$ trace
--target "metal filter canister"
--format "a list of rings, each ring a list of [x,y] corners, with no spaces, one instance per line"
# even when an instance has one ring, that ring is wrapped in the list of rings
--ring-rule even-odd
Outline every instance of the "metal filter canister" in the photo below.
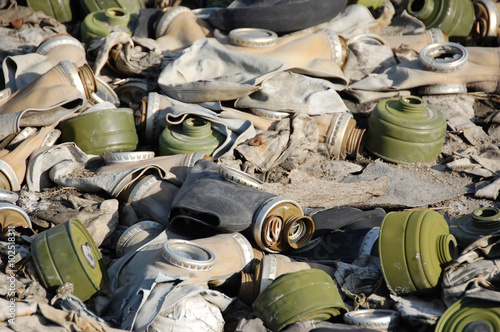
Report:
[[[366,149],[373,154],[387,161],[399,163],[434,162],[441,152],[445,137],[446,129],[446,121],[441,111],[429,105],[420,97],[412,96],[397,98],[392,98],[380,101],[374,109],[370,117],[365,142]]]
[[[289,325],[299,321],[312,320],[327,320],[345,313],[347,309],[333,280],[327,273],[319,269],[309,269],[288,273],[280,276],[273,281],[257,298],[254,303],[254,309],[256,314],[264,321],[265,325],[273,331],[279,331]]]
[[[37,271],[42,285],[47,289],[52,290],[65,283],[70,281],[74,286],[74,295],[78,297],[83,301],[87,300],[104,287],[107,287],[109,281],[107,271],[101,255],[93,239],[85,227],[78,219],[73,218],[65,222],[36,235],[32,243],[31,250],[35,267]]]
[[[398,295],[414,293],[431,293],[439,289],[443,266],[457,257],[457,241],[450,232],[447,222],[438,212],[432,210],[424,209],[410,212],[391,212],[387,214],[382,223],[379,239],[379,253],[382,271],[388,287],[391,293]]]
[[[439,319],[435,329],[436,332],[445,332],[490,331],[500,331],[500,308],[497,302],[464,297],[450,306]]]
[[[88,110],[73,118],[64,121],[59,124],[61,131],[61,138],[62,142],[75,142],[85,153],[98,155],[106,153],[132,151],[136,150],[138,143],[138,137],[133,116],[133,111],[129,108],[111,108],[109,109],[98,109],[90,111]]]

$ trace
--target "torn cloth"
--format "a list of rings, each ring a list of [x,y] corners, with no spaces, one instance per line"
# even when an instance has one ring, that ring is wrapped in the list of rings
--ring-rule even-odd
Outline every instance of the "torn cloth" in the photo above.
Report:
[[[316,27],[326,28],[331,30],[347,39],[358,34],[366,33],[370,32],[370,27],[376,25],[376,21],[369,9],[365,6],[360,4],[350,4],[345,7],[343,11],[329,21],[319,25]]]
[[[2,42],[0,49],[0,63],[3,62],[4,58],[9,55],[23,54],[35,51],[36,47],[45,39],[60,34],[68,34],[66,26],[55,19],[46,15],[42,11],[35,12],[29,7],[18,5],[16,1],[10,0],[6,6],[0,10],[0,38]],[[3,84],[0,84],[0,90],[3,89]],[[10,28],[12,25],[15,29]]]
[[[452,84],[462,84],[487,81],[498,81],[500,77],[500,69],[495,67],[468,62],[460,69],[447,73],[439,72],[427,69],[419,60],[413,60],[404,62],[388,68],[383,73],[371,75],[361,80],[350,85],[350,89],[355,90],[378,91],[385,91],[406,90],[418,87],[427,86],[444,86]]]
[[[443,271],[443,298],[446,304],[450,305],[464,296],[471,297],[477,297],[491,300],[500,301],[500,235],[499,232],[480,238],[465,248],[458,258],[451,262]]]
[[[350,80],[351,84],[362,79],[371,74],[378,74],[391,67],[397,64],[397,62],[393,52],[389,45],[375,45],[363,42],[362,41],[358,42],[355,41],[348,46],[349,52],[343,71]]]
[[[63,223],[72,218],[78,219],[86,227],[97,246],[101,245],[107,236],[115,230],[118,224],[118,212],[119,202],[115,199],[109,199],[105,200],[86,198],[81,195],[76,194],[68,190],[62,192],[57,195],[37,193],[24,190],[20,196],[20,204],[25,211],[34,217],[33,222],[42,228],[46,228]]]
[[[162,55],[158,50],[158,44],[154,39],[146,38],[133,37],[122,31],[115,31],[102,38],[96,38],[91,44],[89,48],[89,52],[97,52],[93,68],[96,76],[98,76],[105,65],[109,65],[113,70],[120,74],[127,76],[151,76],[156,79],[160,70]]]
[[[309,152],[315,150],[318,144],[319,134],[316,120],[305,114],[294,114],[293,118],[287,118],[278,122],[274,128],[259,134],[245,143],[238,145],[235,150],[242,155],[244,159],[254,165],[262,172],[266,172],[277,166],[281,166],[289,170],[293,169],[297,165],[303,162]]]
[[[484,144],[478,146],[472,147],[461,153],[456,153],[455,160],[446,164],[447,168],[456,171],[478,176],[487,179],[487,183],[483,183],[476,188],[475,197],[494,200],[497,198],[500,191],[500,150],[495,144]]]
[[[290,72],[281,72],[262,82],[261,86],[259,90],[247,96],[242,97],[235,102],[235,107],[240,108],[260,108],[273,111],[295,113],[304,113],[310,115],[314,115],[335,112],[347,112],[348,109],[332,83],[326,80],[306,76]]]
[[[206,281],[210,276],[210,271],[193,271],[189,272],[184,269],[168,263],[162,256],[163,243],[169,239],[166,230],[136,250],[130,252],[113,263],[109,270],[111,299],[109,310],[109,318],[119,323],[121,328],[130,331],[146,331],[150,325],[156,330],[165,330],[170,331],[167,326],[173,327],[173,318],[180,312],[189,312],[189,306],[183,307],[186,303],[182,301],[199,295],[203,295],[203,306],[210,307],[210,314],[206,314],[206,321],[217,321],[220,312],[211,307],[211,303],[217,305],[220,310],[225,310],[231,301],[228,297],[214,290],[209,290]],[[221,326],[220,321],[213,326]],[[178,282],[185,278],[185,282]],[[191,312],[190,317],[194,316]]]
[[[290,71],[311,76],[329,79],[335,86],[337,90],[343,90],[348,83],[335,60],[315,59],[319,61],[312,61],[311,67],[294,67],[279,61],[262,56],[252,55],[230,50],[213,38],[205,38],[196,41],[178,57],[165,65],[158,79],[158,83],[162,91],[167,95],[178,100],[186,102],[199,102],[233,100],[246,96],[258,90],[258,85],[268,78],[280,72]]]
[[[474,106],[476,99],[473,95],[465,94],[454,94],[448,95],[433,95],[425,96],[422,98],[430,105],[440,110],[446,118],[448,125],[453,131],[460,132],[469,143],[473,145],[479,145],[490,141],[491,139],[485,132],[481,126],[477,125],[473,122],[475,115]]]
[[[382,277],[382,272],[379,258],[374,256],[366,255],[362,255],[350,264],[339,261],[335,261],[335,275],[334,273],[335,280],[341,289],[348,294],[355,294],[359,295],[363,293],[367,296],[375,292],[378,287],[377,285]]]
[[[59,144],[44,150],[33,156],[28,164],[27,175],[27,182],[30,190],[38,191],[55,183],[65,187],[74,187],[84,192],[95,193],[102,191],[106,192],[113,197],[117,197],[125,188],[146,173],[156,173],[161,179],[170,181],[175,184],[180,186],[180,180],[174,173],[170,172],[171,163],[167,160],[169,156],[157,157],[138,162],[113,164],[106,166],[102,157],[94,155],[87,155],[72,142]]]
[[[395,302],[394,306],[400,313],[402,318],[406,321],[410,322],[412,325],[420,330],[426,326],[434,326],[445,311],[446,307],[442,300],[435,298],[426,298],[413,295],[399,296],[390,294],[390,298]]]

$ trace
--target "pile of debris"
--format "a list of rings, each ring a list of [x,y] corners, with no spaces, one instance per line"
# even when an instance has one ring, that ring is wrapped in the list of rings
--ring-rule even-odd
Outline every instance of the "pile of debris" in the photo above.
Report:
[[[0,58],[3,67],[0,82],[0,324],[7,331],[339,331],[500,331],[499,255],[500,207],[497,201],[500,189],[500,118],[497,111],[500,101],[500,4],[491,0],[325,1],[316,0],[146,1],[0,0]]]

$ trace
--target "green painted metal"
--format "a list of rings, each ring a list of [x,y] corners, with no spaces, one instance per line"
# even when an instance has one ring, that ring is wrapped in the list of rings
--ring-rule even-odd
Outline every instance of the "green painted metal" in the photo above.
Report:
[[[60,123],[61,137],[61,142],[75,142],[78,147],[88,154],[94,154],[98,155],[106,153],[134,151],[137,147],[138,143],[138,138],[133,115],[133,110],[129,108],[111,108],[113,109],[100,110],[89,112],[85,112],[75,117]]]
[[[57,20],[62,23],[66,23],[72,21],[73,18],[71,4],[71,0],[27,0],[27,5],[35,11],[42,11],[47,15]]]
[[[106,268],[101,255],[91,236],[83,224],[77,219],[72,218],[66,222],[44,231],[36,235],[31,246],[31,250],[35,267],[41,282],[44,287],[53,291],[59,286],[67,282],[73,283],[74,287],[74,295],[85,301],[91,297],[100,290],[108,285],[109,280]]]
[[[375,10],[383,6],[381,5],[386,1],[382,0],[349,0],[348,3],[348,5],[358,4],[366,7],[371,10]]]
[[[493,207],[483,207],[475,210],[471,213],[451,221],[450,226],[450,231],[455,237],[458,243],[459,247],[464,248],[481,237],[491,234],[500,230],[500,209]]]
[[[462,298],[449,307],[440,318],[434,331],[437,332],[487,331],[495,332],[500,331],[500,306],[498,302],[493,302],[482,300],[477,300],[469,298]]]
[[[87,13],[97,12],[98,11],[111,8],[120,8],[125,9],[128,13],[133,14],[139,14],[141,9],[145,8],[145,4],[144,4],[143,0],[80,0],[81,5]]]
[[[446,129],[446,121],[441,111],[429,105],[422,99],[416,96],[408,96],[399,98],[392,98],[380,101],[371,113],[365,140],[365,146],[368,151],[384,160],[396,163],[406,163],[429,162],[435,161],[441,152],[445,137]]]
[[[437,28],[444,32],[449,37],[467,37],[471,32],[475,19],[475,12],[472,0],[409,0],[407,6],[407,10],[409,14],[419,19],[423,22],[427,29]]]
[[[450,232],[446,220],[437,212],[425,209],[409,212],[391,212],[387,214],[382,223],[379,240],[379,253],[383,274],[389,289],[393,294],[406,294],[422,292],[434,292],[438,289],[442,271],[442,267],[456,257],[457,253],[456,247],[457,243],[454,237]]]
[[[195,152],[203,152],[210,156],[214,151],[225,139],[224,135],[216,131],[211,129],[211,123],[204,119],[197,117],[188,117],[179,125],[170,125],[165,128],[162,133],[159,140],[159,149],[160,155],[164,155],[187,154]]]
[[[284,274],[275,279],[271,284],[260,293],[254,303],[254,309],[258,317],[262,319],[267,327],[274,331],[280,331],[288,325],[299,321],[312,320],[327,320],[347,312],[346,308],[335,284],[331,277],[325,271],[318,269],[308,269]]]
[[[90,13],[84,19],[81,26],[81,36],[83,43],[88,45],[93,38],[98,37],[105,37],[113,31],[119,29],[127,34],[131,35],[133,31],[130,26],[131,18],[130,14],[124,9],[115,7],[117,8],[110,8]]]

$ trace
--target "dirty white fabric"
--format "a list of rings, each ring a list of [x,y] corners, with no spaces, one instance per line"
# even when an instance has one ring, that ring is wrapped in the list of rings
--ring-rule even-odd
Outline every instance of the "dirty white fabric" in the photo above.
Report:
[[[235,107],[240,108],[260,108],[268,110],[295,113],[304,113],[310,115],[314,115],[335,112],[348,112],[347,107],[332,83],[324,79],[319,79],[289,72],[281,72],[262,82],[259,90],[249,95],[238,99],[235,103]]]
[[[6,56],[30,53],[35,51],[36,47],[45,39],[53,36],[57,34],[66,34],[68,33],[65,25],[50,17],[41,11],[35,12],[29,7],[17,5],[17,1],[9,1],[7,5],[0,11],[0,38],[2,42],[0,49],[0,62],[3,62]],[[22,25],[14,29],[9,28],[10,23],[21,19]],[[3,89],[3,84],[0,84],[0,89]]]
[[[41,286],[39,282],[16,276],[15,279],[15,296],[16,300],[19,300],[31,302],[35,302],[48,303],[46,298],[47,294],[46,290]],[[3,298],[7,298],[11,281],[12,281],[7,274],[0,274],[0,294]]]
[[[495,144],[484,144],[469,148],[465,151],[455,153],[455,160],[452,161],[446,164],[446,167],[456,172],[460,172],[482,177],[486,180],[476,186],[475,197],[494,200],[497,198],[500,191],[500,179],[498,175],[500,171],[500,149]]]
[[[240,320],[235,330],[235,332],[265,332],[270,331],[264,326],[264,322],[259,318],[257,317],[253,318],[253,316],[251,319],[243,318]]]
[[[224,328],[224,320],[220,308],[206,301],[203,295],[199,294],[190,297],[184,298],[175,305],[171,307],[164,308],[148,328],[147,332],[174,332],[178,331],[193,332],[222,332]]]
[[[12,251],[12,245],[14,245],[14,252],[16,253],[12,261],[10,261],[14,264],[18,264],[22,259],[26,259],[32,256],[31,255],[30,249],[28,246],[20,244],[14,244],[4,241],[0,241],[0,252],[5,255],[8,256],[9,254],[9,250]]]
[[[70,118],[86,107],[87,103],[87,99],[84,93],[70,83],[67,77],[63,76],[61,66],[58,64],[50,69],[45,74],[38,77],[28,85],[25,86],[12,95],[0,105],[0,124],[0,139],[3,139],[9,135],[17,133],[21,130],[21,126],[32,126],[37,127],[55,125],[62,120]],[[52,82],[47,82],[49,77],[65,77],[65,82],[61,78],[57,85]],[[65,64],[71,66],[70,62],[65,60]],[[58,93],[53,93],[55,88]]]
[[[497,231],[496,233],[482,237],[469,245],[463,250],[459,257],[451,262],[443,271],[442,292],[445,303],[449,306],[464,296],[500,301],[499,283],[500,279],[500,235]]]
[[[475,197],[477,198],[481,198],[494,200],[497,198],[500,191],[500,178],[496,177],[492,182],[485,184],[479,183],[476,187]]]
[[[146,188],[128,199],[138,218],[147,218],[156,221],[165,226],[169,226],[168,217],[172,204],[175,195],[180,188],[168,181],[162,180],[158,175],[152,174],[137,182],[137,186],[141,185],[142,180],[147,182]]]
[[[10,325],[8,331],[16,331],[22,332],[26,331],[49,332],[66,332],[68,331],[65,327],[59,326],[49,321],[41,315],[33,315],[29,316],[23,316],[16,319],[15,324]]]
[[[2,65],[5,84],[5,88],[10,88],[12,92],[14,92],[31,82],[57,64],[52,62],[47,56],[36,53],[29,53],[6,57]]]
[[[48,172],[53,166],[61,162],[67,161],[71,161],[84,164],[93,158],[97,158],[97,156],[85,154],[74,142],[67,142],[50,147],[40,151],[31,157],[28,163],[26,174],[26,182],[29,190],[32,191],[38,192],[45,188],[51,187],[55,184],[50,178]]]
[[[162,256],[162,246],[165,241],[175,235],[171,232],[170,237],[165,231],[136,250],[127,254],[119,259],[109,268],[111,300],[110,305],[110,318],[118,322],[123,329],[137,331],[144,331],[154,322],[153,332],[158,329],[172,327],[172,322],[169,318],[175,317],[177,310],[189,310],[189,306],[183,309],[174,307],[182,301],[201,294],[206,302],[204,302],[205,309],[213,314],[209,317],[205,317],[206,322],[212,319],[218,320],[220,312],[213,312],[210,303],[214,304],[221,310],[225,310],[232,300],[222,293],[214,290],[208,290],[206,282],[210,276],[210,271],[189,271],[167,263]],[[157,316],[162,314],[162,318],[156,321]]]
[[[350,293],[357,294],[372,294],[376,289],[376,285],[382,276],[382,271],[380,265],[380,261],[378,257],[366,255],[362,255],[350,264],[343,262],[339,260],[334,263],[336,269],[334,274],[335,280],[341,289],[346,290]]]
[[[205,119],[212,123],[212,128],[226,136],[225,141],[216,148],[212,154],[213,159],[217,159],[233,155],[234,148],[239,144],[255,136],[256,132],[251,121],[240,119],[227,119],[218,117],[218,114],[200,105],[185,103],[159,94],[159,98],[167,98],[173,106],[167,107],[165,119],[159,119],[166,122],[159,121],[161,126],[165,127],[167,124],[174,125],[180,124],[190,115],[195,115]]]
[[[92,237],[97,247],[99,247],[104,241],[116,228],[119,222],[118,213],[119,203],[117,199],[107,199],[98,206],[98,213],[84,214],[86,213],[81,212],[77,214],[77,218],[84,224]]]
[[[34,53],[30,53],[12,56],[8,56],[2,64],[6,88],[10,89],[12,93],[24,87],[44,74],[52,68],[57,65],[60,60],[55,60],[49,56],[44,55],[32,52]],[[96,76],[97,82],[97,91],[93,93],[90,102],[94,104],[107,100],[113,102],[114,107],[118,107],[120,104],[116,95],[111,88],[101,79]],[[66,61],[72,61],[71,57],[66,59]]]
[[[329,21],[321,24],[316,27],[327,28],[342,36],[347,39],[352,36],[363,33],[367,33],[370,31],[370,27],[375,24],[375,19],[368,8],[366,6],[359,4],[352,4],[345,7],[343,11]]]
[[[423,65],[419,60],[404,62],[388,68],[380,74],[372,75],[350,85],[350,89],[354,90],[377,91],[383,91],[406,90],[418,87],[427,86],[441,86],[451,84],[462,84],[489,81],[498,81],[500,78],[500,68],[477,64],[469,61],[460,69],[449,73],[437,72],[427,69]]]
[[[88,51],[97,53],[93,68],[96,76],[99,76],[103,68],[107,65],[122,75],[129,76],[133,76],[140,75],[144,76],[149,75],[156,77],[160,68],[162,56],[157,43],[154,39],[133,37],[122,31],[115,31],[102,38],[95,38],[89,47]]]
[[[417,18],[411,15],[404,9],[401,13],[394,15],[394,16],[390,24],[380,31],[380,35],[390,35],[392,36],[417,34],[425,32],[426,28],[423,22]],[[388,1],[385,2],[384,5],[388,5]]]
[[[348,95],[354,98],[357,102],[361,104],[366,103],[373,102],[385,99],[397,97],[407,96],[411,95],[410,90],[403,90],[386,92],[374,91],[370,91],[351,89],[348,87],[345,92]]]
[[[20,196],[19,204],[26,213],[37,218],[38,222],[44,221],[49,224],[43,228],[52,227],[49,225],[57,225],[65,222],[72,218],[78,219],[87,229],[98,247],[102,244],[106,237],[112,233],[117,227],[119,220],[118,215],[119,203],[117,199],[97,200],[76,195],[68,191],[63,191],[56,195],[48,195],[27,191],[23,191]]]
[[[60,310],[50,306],[47,302],[45,290],[36,282],[16,276],[15,280],[16,286],[15,307],[15,318],[11,320],[9,307],[10,301],[5,298],[5,293],[0,300],[0,322],[5,322],[10,329],[14,331],[72,331],[105,332],[117,332],[122,330],[115,329],[108,326],[108,324],[87,310],[81,301],[71,295],[73,305],[64,310]],[[0,289],[5,284],[9,288],[10,280],[0,280]],[[39,294],[33,296],[34,292]],[[80,306],[75,304],[80,302]]]
[[[381,73],[384,70],[397,64],[397,62],[393,52],[389,45],[373,45],[361,41],[355,42],[349,45],[349,52],[347,60],[343,70],[345,74],[350,80],[351,84],[364,78],[369,75]]]
[[[476,125],[473,121],[475,118],[474,104],[476,99],[473,95],[465,94],[454,94],[450,95],[430,95],[421,97],[430,105],[440,110],[446,118],[448,125],[452,131],[460,132],[471,145],[480,145],[485,143],[491,141],[491,137],[487,135],[481,126]]]
[[[93,176],[81,178],[77,177],[71,177],[71,173],[80,169],[85,168],[85,164],[79,164],[72,161],[64,161],[52,167],[49,173],[49,175],[54,182],[65,187],[75,187],[85,192],[90,192],[95,193],[103,190],[114,197],[118,197],[125,187],[130,184],[143,175],[148,171],[157,171],[163,179],[171,180],[175,182],[177,178],[172,173],[166,172],[158,166],[153,164],[143,167],[114,173],[102,174],[96,174]]]
[[[13,305],[10,300],[4,298],[0,298],[0,322],[4,322],[11,318],[9,305],[15,307],[15,316],[17,317],[28,316],[34,314],[37,310],[37,302],[31,302],[17,301],[17,299]]]
[[[261,171],[266,172],[279,165],[290,170],[304,161],[308,153],[317,147],[319,134],[316,120],[305,114],[298,113],[294,115],[292,119],[286,118],[278,122],[274,128],[259,134],[250,140],[236,147],[236,151],[243,156],[246,162],[251,164]]]
[[[163,179],[180,186],[181,180],[166,167],[162,163],[163,157],[157,157],[135,163],[120,163],[109,166],[105,165],[102,157],[94,155],[87,155],[72,142],[68,142],[51,147],[39,152],[29,161],[27,171],[27,182],[30,190],[39,191],[56,183],[65,187],[74,187],[86,192],[94,193],[104,191],[114,197],[118,196],[125,187],[133,182],[147,172],[152,172],[157,174]],[[82,177],[79,173],[86,169],[91,170]]]
[[[395,303],[395,308],[400,312],[402,319],[412,326],[416,330],[435,325],[446,309],[446,307],[442,300],[436,297],[427,298],[414,295],[400,296],[391,294],[390,297]]]
[[[34,302],[37,312],[29,316],[22,316],[15,319],[15,323],[9,323],[8,326],[14,331],[33,331],[48,332],[59,331],[63,332],[72,331],[103,332],[119,332],[124,330],[112,328],[101,322],[89,317],[80,317],[75,311],[65,311],[57,309],[47,304]]]
[[[88,309],[86,305],[77,297],[72,294],[67,295],[57,299],[57,305],[63,310],[67,312],[75,311],[78,316],[83,318],[97,321],[101,326],[108,327],[108,324],[100,317]],[[51,304],[54,303],[54,297],[51,301]]]
[[[489,173],[483,173],[483,175],[490,174],[488,175],[493,176],[500,171],[500,150],[498,146],[490,143],[491,144],[486,144],[480,145],[474,148],[464,151],[463,155],[469,155],[469,160],[485,169]],[[467,153],[468,150],[471,153]]]
[[[343,90],[348,84],[342,72],[334,60],[318,59],[312,63],[312,67],[294,67],[278,61],[263,57],[229,50],[214,38],[204,38],[194,42],[192,46],[184,50],[181,56],[166,64],[159,76],[158,83],[162,91],[170,97],[186,102],[199,102],[233,100],[246,96],[258,90],[258,85],[268,78],[281,71],[290,71],[311,76],[329,79],[334,85],[336,90]]]
[[[146,326],[152,322],[158,313],[165,299],[165,295],[171,292],[176,287],[177,276],[168,275],[168,271],[155,266],[154,262],[157,258],[160,262],[165,262],[161,255],[161,249],[164,242],[169,239],[167,232],[162,232],[154,239],[143,245],[135,251],[131,252],[114,262],[112,266],[107,270],[110,278],[110,289],[111,295],[110,308],[110,318],[120,324],[121,328],[132,331],[138,315],[141,315],[139,325]],[[149,309],[156,308],[153,312],[143,311],[140,309],[149,301]],[[172,266],[172,272],[180,272],[179,269]],[[153,292],[158,283],[158,288]]]

